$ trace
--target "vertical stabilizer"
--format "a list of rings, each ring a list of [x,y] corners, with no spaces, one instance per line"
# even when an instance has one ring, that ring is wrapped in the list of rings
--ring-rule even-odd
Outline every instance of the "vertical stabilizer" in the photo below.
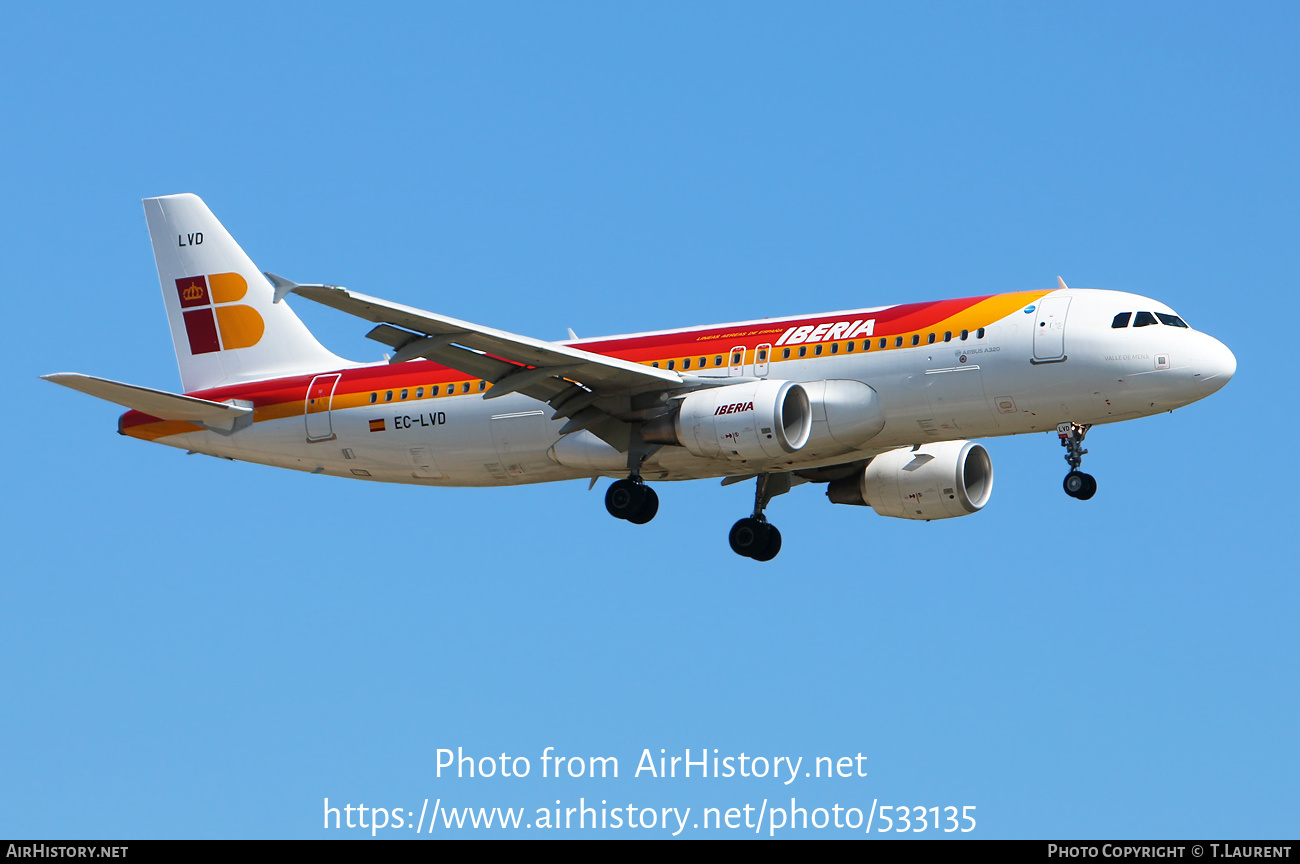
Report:
[[[273,303],[273,288],[199,197],[189,193],[143,200],[184,391],[191,392],[237,382],[323,371],[354,365],[327,351],[285,303]]]

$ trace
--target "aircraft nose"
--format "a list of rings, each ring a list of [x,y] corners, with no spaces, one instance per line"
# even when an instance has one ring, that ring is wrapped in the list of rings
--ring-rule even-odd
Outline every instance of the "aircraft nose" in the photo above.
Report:
[[[1198,366],[1200,370],[1198,378],[1201,385],[1209,388],[1211,392],[1222,388],[1235,374],[1237,363],[1235,356],[1224,344],[1213,338],[1205,336],[1205,345],[1201,348]]]

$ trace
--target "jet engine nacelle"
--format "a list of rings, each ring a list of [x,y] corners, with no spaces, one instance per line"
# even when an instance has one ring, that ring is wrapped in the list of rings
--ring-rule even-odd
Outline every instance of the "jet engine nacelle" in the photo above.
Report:
[[[833,503],[870,505],[879,515],[918,520],[932,520],[966,515],[979,511],[987,502],[991,494],[993,473],[990,455],[982,445],[968,441],[950,441],[923,445],[917,449],[901,448],[878,455],[858,474],[831,483],[827,494]]]
[[[872,387],[860,381],[831,379],[802,383],[808,394],[812,407],[813,421],[810,439],[799,455],[803,458],[814,459],[848,453],[864,444],[883,430],[886,420],[876,392]]]
[[[695,391],[682,398],[677,412],[647,422],[641,433],[647,442],[680,445],[695,456],[733,461],[768,460],[787,456],[801,449],[807,442],[812,430],[812,413],[808,394],[800,384],[781,380],[760,380]]]

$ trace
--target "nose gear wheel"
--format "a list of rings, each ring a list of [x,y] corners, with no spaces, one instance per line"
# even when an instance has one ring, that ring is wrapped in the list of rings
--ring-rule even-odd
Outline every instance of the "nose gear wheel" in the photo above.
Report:
[[[1082,447],[1083,441],[1092,424],[1069,422],[1059,424],[1057,428],[1061,444],[1067,451],[1065,458],[1071,469],[1064,479],[1063,488],[1066,494],[1078,500],[1088,500],[1097,492],[1097,483],[1094,477],[1079,470],[1083,457],[1088,451]]]
[[[1063,487],[1066,494],[1079,500],[1087,500],[1094,496],[1097,489],[1096,479],[1089,474],[1077,471],[1072,471],[1065,476]]]

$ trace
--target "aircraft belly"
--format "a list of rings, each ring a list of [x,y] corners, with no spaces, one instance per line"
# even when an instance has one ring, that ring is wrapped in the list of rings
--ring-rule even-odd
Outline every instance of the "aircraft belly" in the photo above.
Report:
[[[533,429],[531,438],[523,439],[520,428],[507,419],[508,431],[503,434],[485,412],[456,405],[454,399],[439,403],[451,409],[440,412],[423,411],[424,423],[419,422],[418,402],[377,412],[374,408],[333,411],[334,439],[310,442],[304,436],[301,415],[263,421],[231,435],[197,431],[160,439],[161,443],[218,457],[358,479],[440,486],[487,486],[567,479],[584,475],[553,463],[545,454],[556,436],[549,438],[547,429]],[[502,451],[512,457],[509,470],[502,467]]]

